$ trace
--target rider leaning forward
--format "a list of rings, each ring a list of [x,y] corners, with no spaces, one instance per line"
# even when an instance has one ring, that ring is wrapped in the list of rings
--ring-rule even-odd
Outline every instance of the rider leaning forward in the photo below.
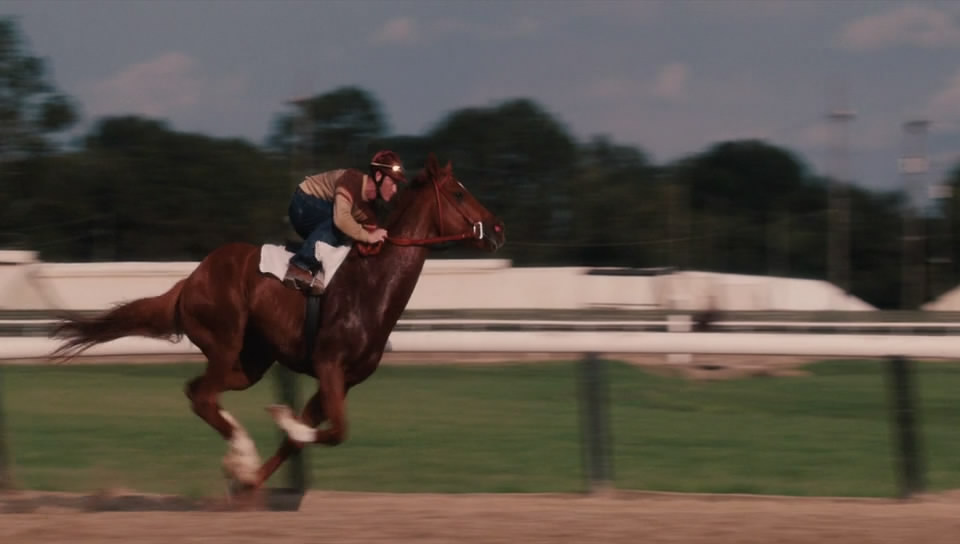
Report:
[[[384,149],[374,155],[369,165],[369,175],[357,169],[337,169],[308,176],[300,183],[294,192],[287,212],[291,224],[304,241],[299,250],[292,256],[283,282],[292,287],[317,293],[322,292],[322,281],[314,278],[321,265],[315,255],[315,247],[318,242],[324,242],[332,246],[338,246],[349,240],[367,243],[376,243],[386,239],[387,233],[382,227],[368,232],[361,224],[375,220],[373,204],[377,197],[389,202],[397,192],[398,184],[407,182],[402,162],[394,152]]]

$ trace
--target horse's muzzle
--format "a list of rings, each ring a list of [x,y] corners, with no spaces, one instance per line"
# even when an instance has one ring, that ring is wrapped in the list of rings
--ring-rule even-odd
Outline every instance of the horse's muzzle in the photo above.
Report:
[[[496,251],[505,244],[505,230],[503,222],[498,220],[489,225],[491,226],[486,230],[485,235],[486,240],[493,251]]]

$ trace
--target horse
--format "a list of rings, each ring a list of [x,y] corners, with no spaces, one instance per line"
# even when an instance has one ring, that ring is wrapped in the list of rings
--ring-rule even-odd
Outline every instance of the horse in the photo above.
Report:
[[[95,345],[126,336],[141,336],[174,341],[185,336],[199,348],[207,360],[203,373],[188,381],[183,389],[194,413],[221,435],[228,445],[221,467],[234,489],[256,492],[290,456],[309,444],[335,446],[344,442],[348,433],[346,398],[349,390],[366,380],[378,368],[390,334],[412,295],[431,247],[462,243],[492,253],[505,244],[505,224],[484,207],[453,174],[451,161],[443,167],[431,152],[423,169],[398,196],[383,224],[389,234],[384,243],[353,245],[320,297],[317,328],[304,331],[307,296],[259,270],[260,245],[238,242],[227,243],[212,250],[186,278],[180,280],[163,294],[122,303],[95,317],[62,316],[50,335],[63,340],[51,356],[66,361]],[[261,464],[254,442],[241,424],[219,404],[219,396],[226,391],[242,391],[256,384],[275,362],[316,380],[316,390],[297,417],[288,406],[272,405],[266,408],[285,433],[273,456]]]

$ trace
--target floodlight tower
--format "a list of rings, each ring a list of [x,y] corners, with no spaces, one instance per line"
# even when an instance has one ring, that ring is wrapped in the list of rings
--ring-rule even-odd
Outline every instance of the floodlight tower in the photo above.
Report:
[[[926,148],[927,133],[930,122],[924,119],[913,119],[902,124],[903,139],[899,170],[907,200],[903,214],[903,227],[901,308],[906,309],[916,309],[924,302],[926,288],[925,246],[926,240],[923,225],[929,199],[927,194],[926,175],[929,169],[929,161]]]
[[[856,117],[855,111],[844,107],[832,110],[826,115],[832,129],[831,148],[831,166],[829,192],[828,229],[828,281],[846,293],[850,291],[850,216],[848,186],[851,182],[849,175],[849,125]]]

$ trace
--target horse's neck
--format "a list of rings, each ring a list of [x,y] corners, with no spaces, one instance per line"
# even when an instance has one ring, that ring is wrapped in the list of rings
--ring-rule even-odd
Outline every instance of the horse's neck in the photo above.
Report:
[[[388,219],[387,224],[388,232],[391,237],[399,237],[413,239],[421,239],[435,236],[435,222],[431,212],[435,211],[430,187],[422,187],[414,194],[408,195],[409,201],[401,202],[394,216]]]
[[[428,253],[428,248],[417,246],[399,246],[385,242],[379,254],[371,258],[371,265],[376,268],[377,285],[372,287],[379,301],[378,313],[391,330],[405,308],[416,286]],[[391,224],[388,230],[389,236],[410,239],[422,239],[436,236],[434,222],[428,204],[428,194],[423,194],[415,201],[410,203]]]

